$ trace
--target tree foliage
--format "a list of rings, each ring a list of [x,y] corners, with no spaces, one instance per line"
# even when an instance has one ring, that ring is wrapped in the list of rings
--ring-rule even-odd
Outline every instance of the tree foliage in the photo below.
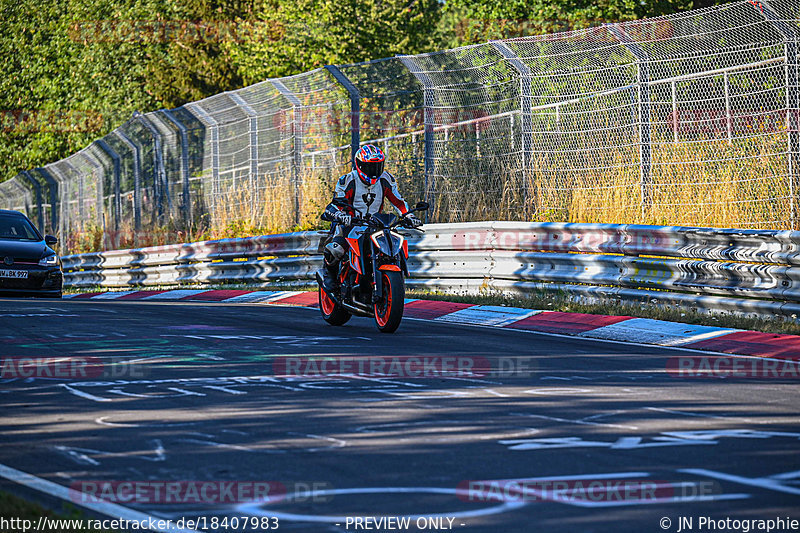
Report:
[[[0,119],[0,157],[4,163],[0,179],[7,179],[22,170],[40,166],[73,153],[128,119],[133,112],[169,108],[272,77],[292,75],[328,64],[346,64],[394,55],[431,51],[525,32],[538,33],[673,12],[719,0],[558,0],[549,3],[542,0],[381,0],[110,0],[102,3],[95,0],[0,0]]]

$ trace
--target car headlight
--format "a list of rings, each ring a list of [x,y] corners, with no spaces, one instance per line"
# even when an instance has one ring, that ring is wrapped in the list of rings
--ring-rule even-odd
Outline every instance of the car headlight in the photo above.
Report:
[[[58,255],[54,254],[40,259],[39,264],[41,266],[56,266],[59,260]]]

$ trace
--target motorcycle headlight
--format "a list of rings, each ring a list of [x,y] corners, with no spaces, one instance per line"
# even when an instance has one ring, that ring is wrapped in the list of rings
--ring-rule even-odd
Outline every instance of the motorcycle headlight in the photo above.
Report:
[[[59,260],[58,255],[54,254],[40,259],[39,264],[41,266],[55,266],[57,265]]]
[[[391,241],[387,241],[385,234],[381,231],[371,234],[371,240],[380,251],[386,255],[392,256],[400,252],[404,238],[400,235],[394,232],[389,232],[389,234]]]

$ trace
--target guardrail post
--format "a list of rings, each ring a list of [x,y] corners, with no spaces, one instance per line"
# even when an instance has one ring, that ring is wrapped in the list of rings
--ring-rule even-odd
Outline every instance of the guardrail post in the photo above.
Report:
[[[154,150],[153,155],[154,173],[153,178],[154,194],[157,207],[158,221],[163,224],[164,220],[164,203],[170,204],[168,188],[163,160],[162,138],[160,133],[147,117],[137,111],[134,116],[150,133],[152,137]]]
[[[326,65],[325,68],[348,93],[350,97],[351,105],[351,162],[353,162],[354,157],[360,146],[360,94],[357,88],[341,71],[337,65]]]
[[[258,161],[259,157],[258,148],[258,114],[237,92],[228,92],[227,95],[249,116],[249,179],[250,189],[252,192],[252,207],[254,212],[258,209],[259,201],[258,203],[256,182],[258,175]]]
[[[59,188],[57,180],[53,178],[49,171],[42,167],[39,167],[34,170],[47,182],[49,192],[50,210],[51,220],[50,222],[51,226],[50,231],[55,234],[57,231],[59,220],[58,212],[56,207],[59,200]]]
[[[114,199],[113,203],[114,229],[115,235],[119,230],[119,223],[121,215],[121,189],[120,185],[121,173],[121,160],[119,155],[108,144],[103,138],[96,140],[95,144],[107,155],[111,158],[112,162],[114,181]]]
[[[424,113],[424,148],[425,188],[425,200],[435,208],[435,198],[430,191],[435,190],[436,185],[435,180],[434,150],[435,134],[435,95],[433,91],[435,85],[428,75],[423,72],[412,56],[402,55],[396,56],[423,87]],[[425,222],[428,221],[430,210],[425,212]]]
[[[160,111],[178,130],[180,138],[181,152],[180,163],[180,167],[182,186],[182,209],[187,229],[191,227],[193,222],[192,210],[190,192],[190,181],[188,137],[188,128],[174,116],[171,110],[164,109]]]
[[[269,82],[291,103],[293,112],[293,180],[295,184],[295,224],[299,225],[301,221],[301,190],[300,183],[302,178],[301,174],[302,164],[303,138],[303,130],[302,104],[295,94],[288,89],[282,81],[274,79]],[[359,102],[357,100],[356,105],[356,113],[358,110]],[[358,119],[356,119],[356,127],[358,127]],[[358,92],[356,89],[356,96],[358,99]],[[352,152],[353,157],[356,152]]]
[[[775,29],[784,36],[786,102],[787,110],[787,147],[789,152],[788,163],[788,185],[790,201],[790,221],[792,229],[797,229],[800,225],[796,196],[800,185],[800,116],[800,88],[798,88],[798,35],[796,29],[781,18],[765,0],[757,2],[750,2]]]
[[[33,186],[35,194],[35,199],[38,211],[38,225],[40,230],[44,233],[44,219],[41,186],[30,174],[27,170],[21,172],[18,174]]]
[[[134,154],[133,164],[134,170],[134,227],[136,233],[134,237],[135,245],[138,245],[138,234],[141,230],[141,170],[140,149],[127,135],[118,128],[114,132],[128,147]]]
[[[536,205],[529,209],[530,191],[530,176],[532,153],[532,141],[533,131],[531,110],[532,106],[531,70],[514,51],[509,48],[504,41],[492,41],[491,43],[504,57],[519,76],[520,84],[521,145],[523,156],[523,193],[524,205],[523,212],[527,221],[536,210]],[[513,126],[512,128],[512,140],[513,138]]]
[[[200,120],[206,127],[210,127],[211,138],[212,166],[212,191],[211,189],[212,202],[210,208],[211,215],[216,217],[216,203],[219,196],[219,190],[220,186],[219,181],[220,157],[219,150],[219,123],[204,109],[196,102],[184,104],[185,108],[195,113]]]
[[[638,121],[640,141],[639,145],[640,161],[640,181],[642,222],[645,222],[645,214],[647,206],[651,204],[650,189],[652,160],[651,155],[651,130],[649,57],[646,51],[633,41],[620,24],[605,24],[606,29],[636,58],[638,95]]]

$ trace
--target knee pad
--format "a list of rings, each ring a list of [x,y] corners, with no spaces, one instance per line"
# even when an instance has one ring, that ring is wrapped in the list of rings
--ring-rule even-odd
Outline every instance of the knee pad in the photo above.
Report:
[[[325,246],[325,257],[329,263],[341,261],[345,253],[345,249],[343,243],[342,244],[343,239],[337,237]]]

